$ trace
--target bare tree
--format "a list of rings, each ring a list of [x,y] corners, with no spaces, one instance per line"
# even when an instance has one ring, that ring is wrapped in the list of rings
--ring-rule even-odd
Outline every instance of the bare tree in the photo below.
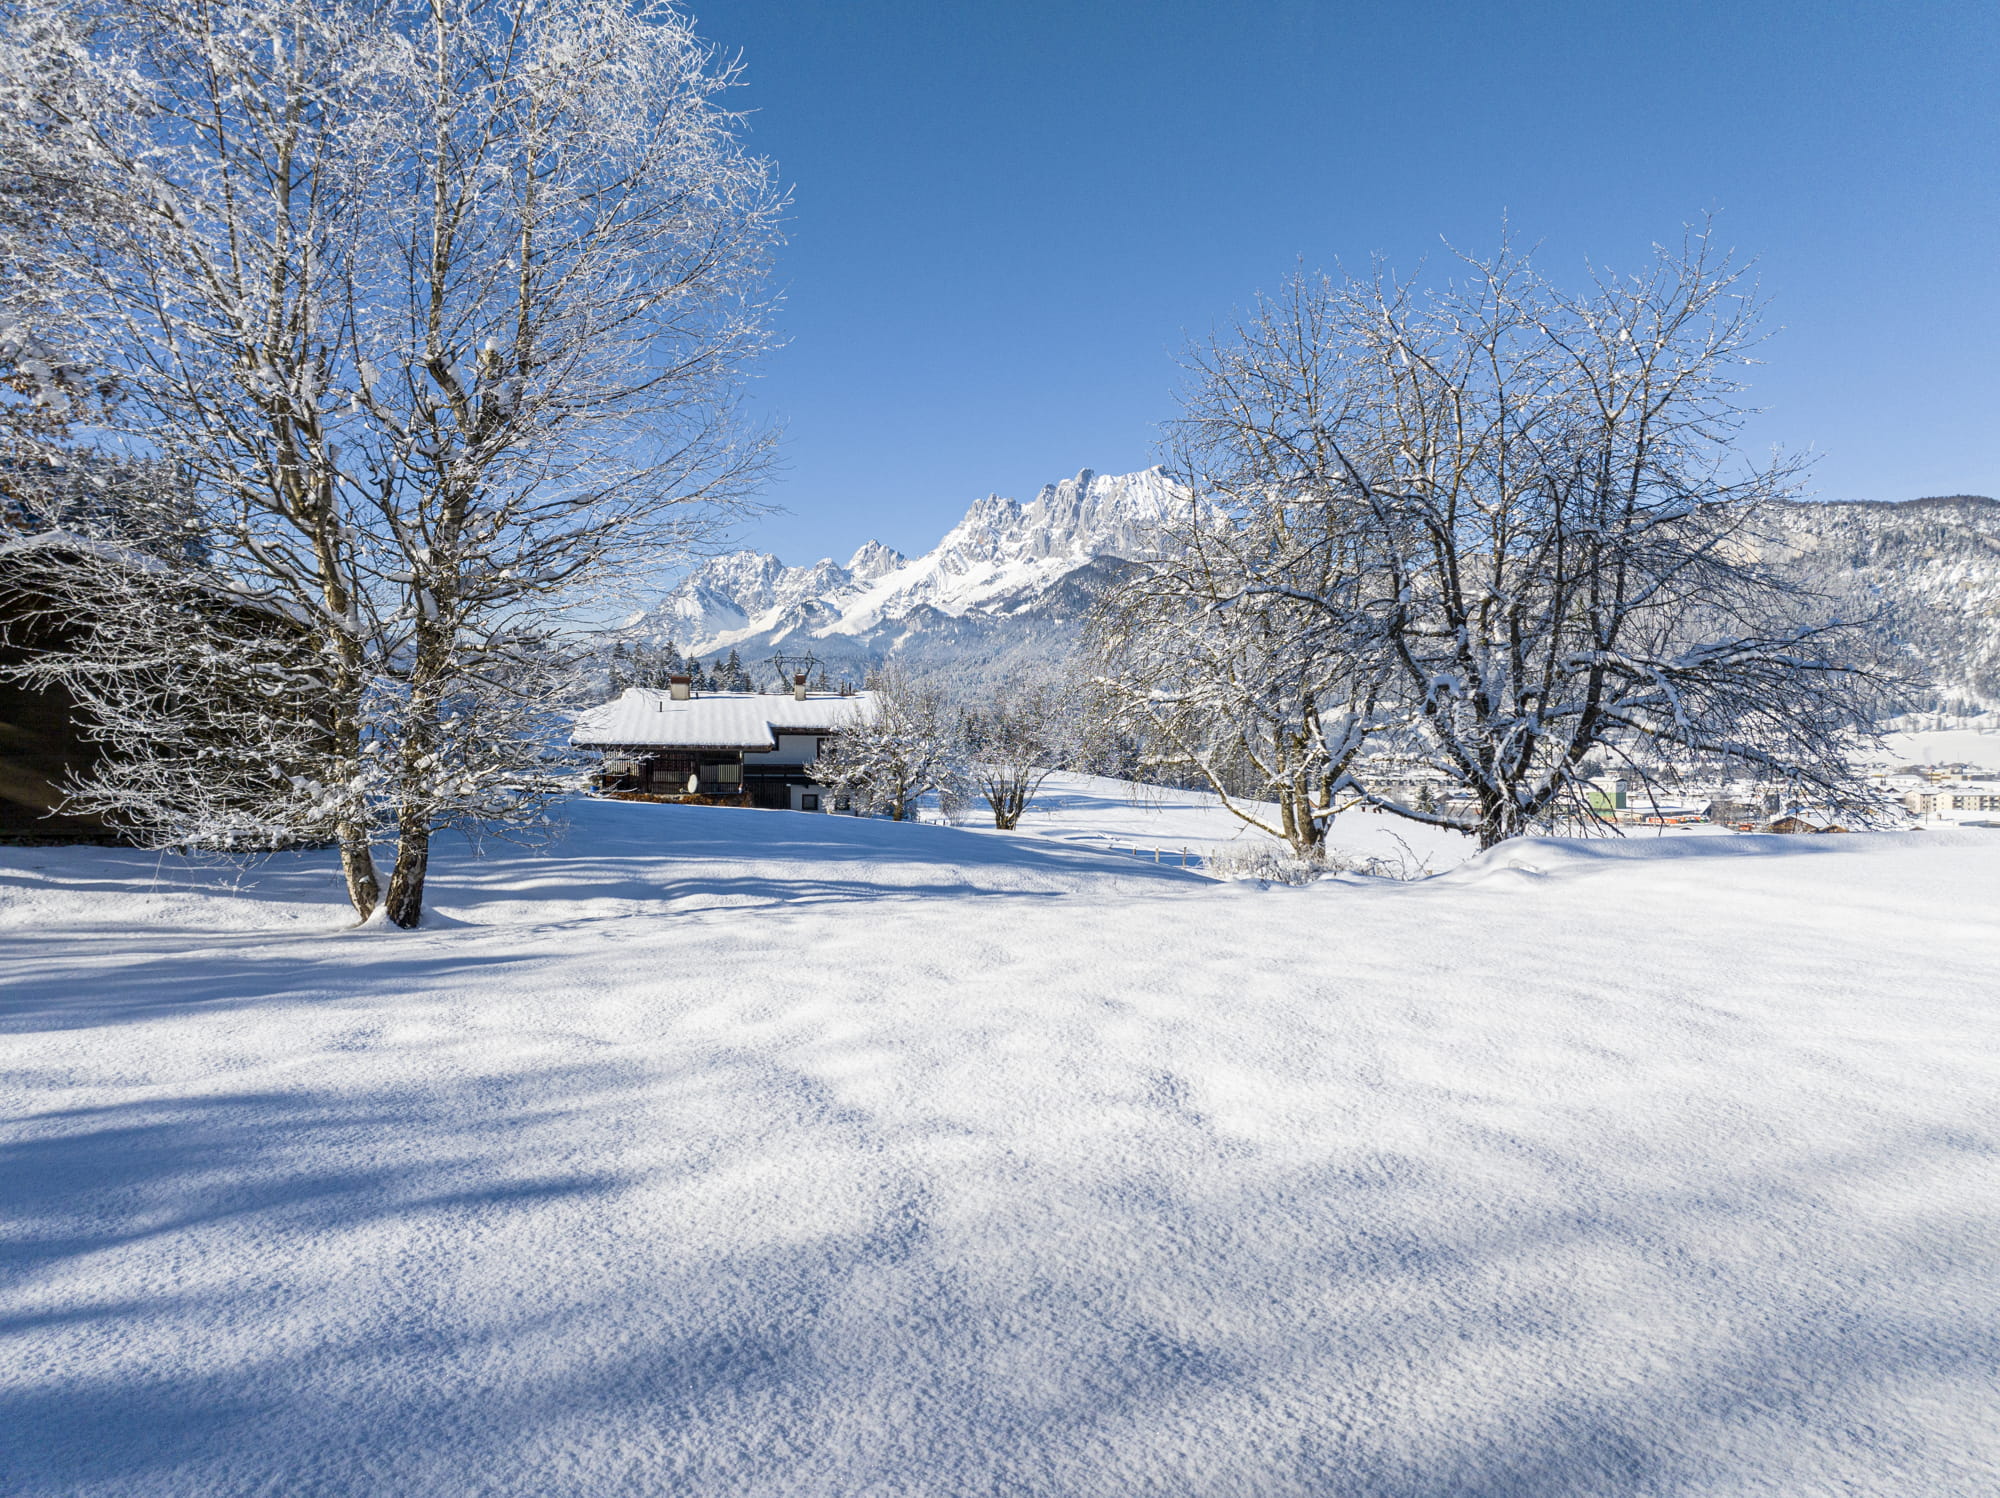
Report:
[[[896,821],[913,820],[923,796],[936,792],[948,800],[958,794],[966,760],[963,716],[946,687],[936,679],[916,676],[891,663],[869,676],[868,689],[874,693],[875,711],[869,722],[843,730],[812,768],[813,779],[852,800],[859,811],[881,813]]]
[[[1386,670],[1355,596],[1358,575],[1343,539],[1322,532],[1311,502],[1242,484],[1236,474],[1200,470],[1183,516],[1166,531],[1159,556],[1139,563],[1129,581],[1109,594],[1092,621],[1090,644],[1100,686],[1116,722],[1148,744],[1151,767],[1208,787],[1228,811],[1307,856],[1323,845],[1331,818],[1362,795],[1351,773],[1375,726]]]
[[[699,534],[697,502],[732,499],[759,469],[762,448],[741,444],[729,398],[731,372],[762,343],[756,307],[742,300],[769,248],[776,205],[764,164],[742,155],[714,101],[732,80],[670,8],[587,0],[495,7],[482,0],[431,0],[397,81],[406,213],[392,221],[401,303],[374,360],[361,360],[361,401],[383,441],[373,452],[376,498],[404,592],[396,651],[403,697],[397,758],[398,854],[387,897],[390,919],[411,925],[420,910],[430,828],[461,814],[483,815],[494,788],[521,797],[521,746],[534,741],[531,685],[552,651],[550,602],[659,559]],[[518,728],[498,716],[500,703],[514,704]]]
[[[772,242],[778,205],[765,164],[742,153],[719,98],[734,80],[668,7],[573,0],[486,5],[467,0],[71,0],[10,28],[0,82],[18,111],[12,142],[88,164],[91,194],[117,210],[75,216],[55,248],[56,297],[125,396],[117,439],[162,448],[190,475],[225,583],[297,620],[322,658],[320,704],[330,724],[319,773],[357,912],[417,923],[433,829],[467,818],[526,817],[557,784],[547,758],[564,612],[591,592],[680,551],[756,471],[763,450],[732,422],[731,375],[760,344],[759,309],[746,299]],[[371,844],[384,820],[396,830],[396,863],[383,892]],[[98,581],[77,578],[78,608]]]
[[[1051,774],[1079,763],[1085,755],[1092,719],[1088,685],[1067,671],[1047,667],[1012,671],[964,709],[970,786],[988,805],[997,829],[1014,830],[1031,801]]]
[[[47,300],[70,336],[72,361],[110,372],[123,399],[106,417],[105,442],[160,453],[187,473],[224,581],[303,621],[321,655],[329,736],[315,780],[332,788],[331,828],[289,828],[290,798],[270,796],[272,841],[330,831],[340,845],[351,898],[365,916],[380,896],[369,843],[371,783],[365,703],[375,671],[363,527],[354,526],[335,447],[356,420],[334,371],[354,337],[345,317],[368,214],[382,205],[377,150],[364,124],[376,77],[369,33],[388,11],[364,6],[79,3],[10,15],[4,78],[11,153],[68,171],[73,209],[50,224],[43,250]],[[160,712],[191,710],[196,694],[148,691],[176,655],[207,648],[143,610],[146,588],[107,574],[98,552],[66,581],[70,612],[97,621],[72,665],[79,696],[133,714],[101,723],[132,767],[181,735]],[[177,756],[166,755],[158,771],[86,788],[85,800],[168,842],[202,830],[209,791],[189,779],[182,814],[171,812]],[[141,610],[117,622],[100,612],[137,601]],[[51,596],[65,596],[60,579],[43,578]]]
[[[1209,569],[1171,593],[1227,641],[1268,641],[1272,661],[1245,666],[1247,680],[1303,680],[1316,656],[1330,655],[1364,745],[1331,785],[1390,812],[1475,833],[1483,847],[1587,809],[1583,764],[1593,753],[1624,763],[1647,784],[1675,757],[1714,754],[1787,780],[1817,800],[1852,805],[1858,791],[1845,755],[1868,716],[1852,633],[1757,559],[1759,510],[1796,484],[1794,464],[1742,462],[1733,445],[1744,415],[1740,378],[1758,338],[1756,300],[1703,229],[1636,278],[1596,277],[1582,295],[1562,293],[1513,251],[1464,263],[1462,280],[1428,296],[1383,278],[1343,283],[1306,275],[1192,360],[1194,382],[1178,434],[1196,496],[1221,500],[1240,569]],[[1414,771],[1461,787],[1471,812],[1406,804],[1390,787]],[[1302,613],[1273,628],[1269,611],[1278,604]]]

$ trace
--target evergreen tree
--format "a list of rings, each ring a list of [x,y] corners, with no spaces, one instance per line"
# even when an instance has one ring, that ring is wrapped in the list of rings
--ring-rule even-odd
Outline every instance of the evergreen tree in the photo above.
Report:
[[[662,642],[655,652],[655,680],[653,684],[661,691],[670,687],[670,677],[687,669],[689,663],[685,662],[675,644],[670,640]]]

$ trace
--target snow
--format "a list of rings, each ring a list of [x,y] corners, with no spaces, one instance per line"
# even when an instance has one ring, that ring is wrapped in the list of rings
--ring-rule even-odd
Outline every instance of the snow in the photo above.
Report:
[[[1003,609],[1103,556],[1139,556],[1147,551],[1179,499],[1163,468],[1101,476],[1085,469],[1073,478],[1045,486],[1027,506],[995,494],[976,501],[931,551],[912,560],[874,540],[863,544],[843,568],[828,558],[806,567],[788,567],[771,554],[742,551],[709,560],[690,574],[658,608],[629,621],[628,628],[641,635],[688,637],[692,654],[705,655],[756,642],[781,640],[798,631],[819,640],[862,636],[928,608],[953,617]]]
[[[1099,556],[1144,554],[1176,504],[1176,493],[1162,468],[1115,476],[1099,476],[1087,470],[1059,484],[1046,485],[1028,505],[994,495],[975,502],[932,551],[872,579],[852,597],[838,598],[839,618],[814,633],[857,635],[924,604],[954,616],[1040,589]]]
[[[678,701],[666,691],[632,686],[616,698],[579,714],[570,741],[581,747],[662,746],[775,750],[778,732],[833,732],[863,722],[875,712],[875,693],[864,691],[849,694],[809,693],[803,700],[788,694],[709,692]]]
[[[1214,793],[1143,785],[1102,777],[1057,772],[1047,780],[1020,822],[1019,834],[1116,851],[1181,866],[1183,855],[1192,867],[1219,850],[1261,844],[1279,848],[1283,845],[1228,810]],[[1350,811],[1336,816],[1329,831],[1328,850],[1358,864],[1372,862],[1406,873],[1440,872],[1456,866],[1476,851],[1473,841],[1464,835],[1370,812]],[[1274,803],[1243,803],[1270,825],[1279,825],[1279,812]],[[969,825],[977,826],[983,803],[974,801]],[[1630,829],[1641,836],[1651,836],[1656,829]]]
[[[1027,836],[776,812],[583,802],[550,848],[440,846],[425,929],[345,931],[332,859],[287,854],[241,876],[116,849],[0,849],[0,1203],[0,1486],[13,1498],[116,1494],[1511,1495],[1975,1494],[2000,1474],[2000,907],[2000,832],[1518,842],[1416,884],[1370,879],[1262,891],[1065,838],[1119,813],[1106,787],[1076,784]],[[1197,824],[1197,803],[1128,812]]]
[[[1895,732],[1886,736],[1882,752],[1876,757],[1879,762],[1895,766],[1909,765],[1966,764],[1988,773],[2000,773],[2000,727],[1984,726],[1927,729]]]

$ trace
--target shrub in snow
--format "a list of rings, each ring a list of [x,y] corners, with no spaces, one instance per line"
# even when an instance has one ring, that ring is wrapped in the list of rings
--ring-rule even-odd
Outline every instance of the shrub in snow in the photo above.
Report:
[[[1297,886],[1305,885],[1332,874],[1357,873],[1379,878],[1410,880],[1428,877],[1433,870],[1405,844],[1396,857],[1359,856],[1322,845],[1302,855],[1283,844],[1262,841],[1227,845],[1203,856],[1203,867],[1213,876],[1227,880],[1248,880]]]
[[[954,811],[965,801],[965,742],[963,717],[942,681],[909,673],[892,664],[870,675],[868,686],[876,695],[876,713],[868,723],[842,731],[811,768],[812,778],[850,801],[857,811],[898,821],[915,820],[923,799],[936,793],[943,816],[955,821]]]
[[[1227,880],[1302,885],[1308,884],[1337,869],[1321,850],[1309,855],[1300,855],[1281,845],[1263,842],[1222,847],[1204,856],[1204,867],[1214,876]]]

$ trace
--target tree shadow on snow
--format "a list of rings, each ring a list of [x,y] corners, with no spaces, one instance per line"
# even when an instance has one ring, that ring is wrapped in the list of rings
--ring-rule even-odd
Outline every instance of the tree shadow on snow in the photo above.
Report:
[[[119,1483],[134,1491],[524,1493],[1342,1494],[1344,1498],[1646,1498],[1723,1491],[1941,1491],[1921,1417],[1898,1413],[1895,1390],[1980,1386],[1997,1349],[1993,1319],[1967,1307],[1929,1320],[1885,1289],[1936,1271],[1934,1242],[1844,1246],[1816,1186],[1887,1184],[1994,1147],[1984,1138],[1906,1132],[1865,1155],[1800,1147],[1781,1169],[1716,1166],[1649,1181],[1611,1159],[1541,1158],[1547,1190],[1516,1199],[1461,1196],[1483,1176],[1454,1168],[1479,1140],[1424,1158],[1360,1147],[1318,1168],[1247,1177],[1184,1168],[1217,1149],[1199,1116],[1163,1100],[1148,1149],[1075,1177],[981,1198],[979,1213],[940,1213],[925,1172],[893,1165],[894,1140],[852,1109],[828,1119],[889,1163],[865,1221],[847,1228],[702,1236],[680,1258],[636,1260],[630,1278],[556,1305],[498,1295],[449,1304],[463,1246],[562,1202],[596,1215],[561,1238],[528,1232],[552,1289],[565,1285],[573,1250],[615,1225],[628,1178],[536,1166],[537,1128],[582,1113],[617,1114],[641,1079],[612,1070],[574,1070],[353,1099],[273,1092],[46,1114],[0,1150],[0,1193],[15,1217],[0,1268],[27,1285],[138,1243],[268,1247],[235,1287],[210,1273],[146,1296],[111,1282],[0,1321],[0,1339],[79,1330],[142,1349],[149,1321],[299,1324],[231,1365],[133,1351],[81,1375],[48,1357],[0,1388],[0,1464],[24,1497]],[[346,1323],[313,1321],[310,1296],[285,1284],[285,1238],[410,1219],[443,1225],[432,1256],[359,1265]],[[723,1148],[685,1168],[722,1175],[738,1162]],[[373,1296],[407,1296],[407,1315],[371,1315]]]
[[[130,960],[77,967],[75,942],[64,938],[12,939],[7,981],[0,989],[0,1034],[84,1028],[149,1020],[195,1010],[224,1011],[282,1001],[336,1002],[387,997],[451,984],[472,985],[520,964],[548,960],[544,951],[496,952],[398,948],[386,942],[357,956],[349,947],[281,934],[243,952],[217,951],[212,936],[184,951],[159,950],[166,942],[158,938]]]
[[[10,1494],[69,1492],[105,1481],[176,1491],[396,1492],[355,1482],[356,1452],[336,1450],[328,1473],[308,1434],[289,1447],[274,1437],[273,1419],[298,1415],[302,1387],[348,1357],[448,1356],[423,1308],[438,1295],[425,1242],[473,1240],[557,1203],[584,1204],[616,1193],[622,1178],[513,1146],[582,1109],[609,1107],[635,1083],[616,1066],[461,1079],[374,1093],[252,1092],[52,1110],[9,1121],[0,1140],[0,1348],[69,1348],[0,1378],[0,1466]],[[342,1287],[300,1276],[295,1246],[332,1234],[366,1245],[382,1226],[400,1226],[410,1249],[352,1269],[363,1283],[359,1327],[316,1327],[314,1309]],[[153,1271],[140,1283],[92,1270],[150,1248]],[[219,1370],[201,1351],[223,1335],[250,1349]],[[248,1455],[262,1474],[239,1485],[224,1476]],[[211,1465],[215,1485],[185,1477],[188,1463]]]

